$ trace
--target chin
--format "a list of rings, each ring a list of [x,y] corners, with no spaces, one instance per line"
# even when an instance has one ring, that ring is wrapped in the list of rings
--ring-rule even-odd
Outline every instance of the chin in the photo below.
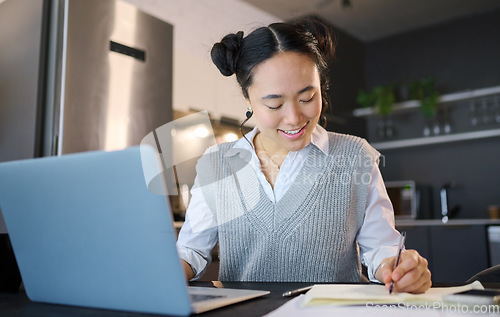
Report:
[[[289,151],[298,151],[300,150],[309,144],[311,136],[310,138],[310,135],[307,139],[307,142],[305,138],[302,140],[298,140],[290,144],[287,144],[287,147]]]

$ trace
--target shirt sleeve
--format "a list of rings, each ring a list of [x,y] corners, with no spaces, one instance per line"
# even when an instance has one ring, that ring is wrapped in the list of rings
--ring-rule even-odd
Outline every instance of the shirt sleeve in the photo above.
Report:
[[[201,189],[199,188],[198,179],[196,178],[191,192],[192,196],[186,214],[186,219],[179,233],[177,244],[177,248],[179,257],[190,265],[195,275],[192,280],[197,280],[204,274],[211,261],[211,252],[218,239],[218,231],[216,221],[206,202]]]
[[[400,236],[399,232],[395,228],[395,224],[393,207],[388,195],[378,166],[375,164],[371,174],[371,181],[370,183],[364,222],[357,236],[358,243],[361,250],[361,260],[363,264],[367,266],[370,281],[379,282],[374,276],[377,269],[380,264],[385,258],[397,255]]]

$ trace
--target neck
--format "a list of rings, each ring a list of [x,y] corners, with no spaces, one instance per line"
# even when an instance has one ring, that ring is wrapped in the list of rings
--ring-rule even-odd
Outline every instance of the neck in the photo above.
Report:
[[[277,144],[273,141],[268,138],[261,133],[260,133],[256,135],[256,141],[254,141],[254,145],[257,145],[257,149],[263,151],[268,155],[273,157],[283,157],[283,159],[288,155],[289,151],[289,150],[282,147]]]

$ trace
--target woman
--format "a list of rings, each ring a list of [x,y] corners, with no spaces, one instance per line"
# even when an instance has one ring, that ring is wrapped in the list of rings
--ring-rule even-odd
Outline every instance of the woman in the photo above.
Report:
[[[427,261],[414,250],[407,250],[402,253],[400,262],[393,271],[400,234],[394,229],[393,211],[378,166],[379,153],[361,138],[328,132],[319,125],[327,108],[327,60],[333,55],[334,45],[327,28],[317,21],[307,19],[289,23],[276,23],[257,29],[244,38],[242,32],[228,35],[212,47],[212,60],[224,76],[235,74],[249,106],[246,116],[255,118],[256,128],[238,141],[222,144],[208,150],[198,163],[197,174],[187,215],[177,243],[187,279],[200,278],[211,259],[210,252],[214,245],[219,241],[220,263],[219,280],[262,281],[356,282],[360,279],[362,261],[368,268],[369,279],[389,285],[394,280],[395,291],[419,293],[426,291],[431,285],[430,272],[427,267]]]

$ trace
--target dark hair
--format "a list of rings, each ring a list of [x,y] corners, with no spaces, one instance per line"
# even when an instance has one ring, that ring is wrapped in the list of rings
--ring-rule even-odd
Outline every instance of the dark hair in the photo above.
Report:
[[[243,38],[243,31],[226,35],[220,42],[215,44],[211,51],[211,59],[224,76],[236,75],[237,80],[241,87],[245,98],[249,99],[248,89],[252,84],[253,76],[252,72],[255,66],[281,52],[291,51],[305,54],[311,58],[319,69],[322,98],[322,109],[321,114],[322,126],[326,125],[325,113],[329,102],[327,92],[329,86],[328,73],[328,62],[334,55],[335,46],[334,39],[330,28],[315,18],[303,18],[287,23],[274,23],[266,27],[260,27]]]

